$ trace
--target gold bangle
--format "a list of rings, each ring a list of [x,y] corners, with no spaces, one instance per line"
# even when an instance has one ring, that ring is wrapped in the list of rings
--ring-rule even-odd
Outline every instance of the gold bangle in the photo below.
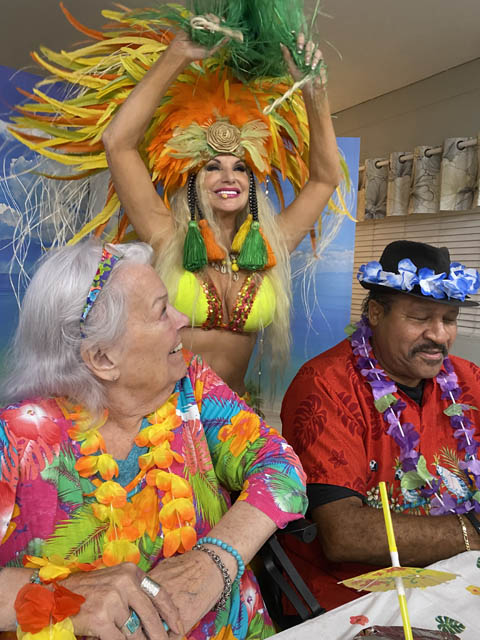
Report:
[[[458,514],[456,514],[461,525],[464,542],[465,547],[466,551],[470,551],[471,550],[469,541],[468,536],[468,534],[464,519],[463,519],[462,515]]]

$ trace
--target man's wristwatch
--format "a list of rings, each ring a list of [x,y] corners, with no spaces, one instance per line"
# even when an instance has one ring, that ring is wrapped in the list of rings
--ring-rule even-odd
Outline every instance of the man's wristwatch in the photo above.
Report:
[[[470,522],[475,529],[478,535],[479,534],[480,536],[480,522],[473,511],[471,511],[464,514],[464,515]]]

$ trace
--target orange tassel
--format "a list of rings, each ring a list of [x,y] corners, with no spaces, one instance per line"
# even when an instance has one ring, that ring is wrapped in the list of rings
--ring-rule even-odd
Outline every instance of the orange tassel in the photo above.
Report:
[[[268,240],[265,236],[261,228],[260,229],[260,233],[262,236],[264,240],[267,251],[267,262],[264,268],[267,269],[274,267],[277,263],[275,255]]]
[[[207,219],[201,219],[198,223],[199,228],[204,241],[207,252],[207,257],[209,262],[220,262],[226,258],[226,253],[216,242],[214,234],[210,227],[209,227]]]

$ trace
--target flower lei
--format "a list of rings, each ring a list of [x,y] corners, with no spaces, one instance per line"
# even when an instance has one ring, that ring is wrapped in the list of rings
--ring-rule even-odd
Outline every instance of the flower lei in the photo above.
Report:
[[[410,258],[399,260],[398,267],[398,273],[384,271],[381,264],[376,261],[372,261],[360,267],[357,277],[360,282],[375,284],[409,292],[418,284],[424,296],[430,296],[436,299],[452,298],[464,301],[467,294],[475,294],[480,286],[480,275],[475,269],[467,268],[457,262],[451,263],[448,277],[443,273],[437,274],[429,268],[422,268],[417,272],[417,268]]]
[[[76,594],[53,581],[53,591],[41,584],[25,584],[18,593],[14,605],[18,624],[17,633],[18,640],[75,640],[74,628],[70,616],[78,613],[85,599],[83,596]]]
[[[480,461],[476,456],[480,444],[474,438],[475,429],[471,420],[463,412],[477,408],[458,402],[462,394],[454,368],[448,357],[443,360],[443,368],[435,378],[442,391],[441,398],[452,402],[443,412],[449,417],[459,451],[465,450],[465,459],[458,464],[466,476],[468,486],[473,494],[470,499],[460,504],[446,491],[442,495],[440,491],[441,479],[435,477],[428,471],[425,459],[418,451],[420,437],[413,424],[401,421],[401,415],[406,406],[404,401],[394,395],[398,390],[396,385],[379,366],[378,361],[374,358],[370,339],[372,332],[367,320],[363,317],[358,323],[347,328],[353,352],[356,357],[356,366],[371,388],[376,409],[382,414],[385,421],[389,426],[387,432],[399,446],[402,473],[401,487],[408,490],[417,490],[422,497],[427,498],[434,496],[430,504],[430,512],[435,515],[442,515],[452,513],[461,514],[473,510],[480,512]]]
[[[187,480],[170,471],[173,461],[184,463],[183,457],[171,449],[170,443],[174,438],[173,430],[181,424],[181,418],[176,411],[178,394],[174,393],[162,407],[146,417],[147,425],[136,435],[135,442],[139,447],[149,447],[148,452],[139,457],[140,473],[125,487],[111,479],[119,474],[117,462],[106,450],[105,442],[99,430],[106,420],[107,414],[96,423],[86,411],[63,400],[59,404],[66,418],[73,421],[74,425],[67,433],[80,444],[81,456],[74,465],[80,476],[91,479],[96,488],[92,495],[97,499],[90,504],[94,516],[106,524],[102,556],[92,563],[67,562],[60,557],[42,558],[24,556],[24,566],[39,568],[39,578],[46,583],[53,582],[54,592],[39,584],[28,584],[20,590],[15,605],[19,627],[17,633],[19,640],[74,640],[73,625],[69,616],[78,613],[84,598],[56,584],[56,580],[66,578],[72,571],[89,571],[126,562],[140,563],[139,542],[146,533],[153,542],[158,536],[161,523],[163,538],[163,555],[167,557],[190,550],[196,544],[197,536],[194,526],[196,522],[192,490]],[[143,488],[128,499],[128,494],[138,486],[145,479]],[[160,500],[158,489],[164,493]]]
[[[122,562],[133,562],[137,564],[140,560],[139,541],[146,533],[153,542],[158,536],[161,523],[163,536],[163,555],[167,557],[188,551],[195,545],[197,537],[195,529],[196,517],[193,502],[193,493],[188,481],[171,471],[173,461],[184,463],[184,457],[172,450],[171,443],[174,438],[173,430],[181,424],[181,418],[176,411],[178,394],[174,392],[163,406],[146,417],[148,425],[137,434],[134,442],[140,447],[148,447],[149,451],[139,457],[140,473],[125,487],[111,479],[118,475],[118,466],[114,458],[106,452],[105,441],[98,430],[106,420],[106,414],[102,422],[85,429],[87,423],[90,419],[87,413],[77,407],[64,411],[67,418],[75,420],[75,426],[67,433],[80,444],[80,450],[83,456],[77,460],[75,467],[82,477],[98,476],[92,480],[97,487],[94,494],[98,504],[92,504],[92,511],[99,520],[108,523],[102,557],[98,566],[113,566]],[[128,494],[138,486],[145,477],[145,486],[128,500]],[[158,490],[164,492],[160,501]]]

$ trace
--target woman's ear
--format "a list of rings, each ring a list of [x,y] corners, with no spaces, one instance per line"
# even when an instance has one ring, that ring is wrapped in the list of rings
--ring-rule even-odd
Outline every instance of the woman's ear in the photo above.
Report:
[[[81,356],[86,365],[93,374],[98,378],[105,381],[110,382],[118,380],[120,373],[116,356],[109,350],[103,350],[97,347],[98,348],[86,349],[81,349]]]

